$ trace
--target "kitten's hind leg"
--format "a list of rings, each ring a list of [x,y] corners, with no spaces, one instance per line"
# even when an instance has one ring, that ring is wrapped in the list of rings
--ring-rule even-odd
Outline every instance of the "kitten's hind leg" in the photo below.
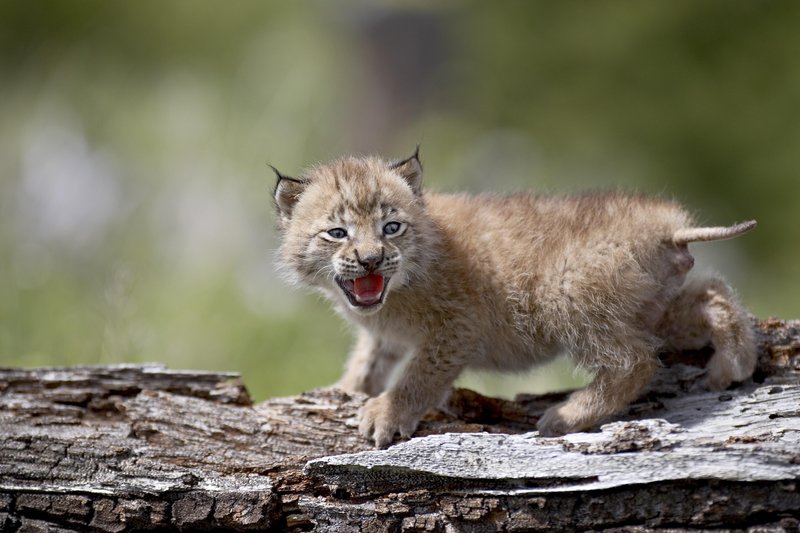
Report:
[[[717,390],[727,388],[732,382],[745,380],[753,374],[757,360],[756,342],[751,320],[728,285],[718,278],[698,278],[687,281],[676,298],[669,305],[657,329],[658,335],[666,341],[666,348],[674,350],[699,349],[711,343],[715,352],[707,365],[708,373],[707,382],[709,387]]]
[[[336,385],[339,388],[347,392],[362,392],[372,396],[377,396],[388,388],[389,380],[394,369],[402,359],[404,355],[401,350],[393,349],[380,340],[375,338],[368,332],[362,329],[359,333],[354,347],[348,360],[345,372]]]
[[[659,364],[651,347],[642,342],[642,357],[626,367],[602,367],[598,370],[594,379],[588,386],[571,394],[568,400],[547,410],[537,424],[541,436],[550,437],[585,430],[593,426],[607,417],[616,413],[625,408],[631,401],[635,400],[650,380]]]

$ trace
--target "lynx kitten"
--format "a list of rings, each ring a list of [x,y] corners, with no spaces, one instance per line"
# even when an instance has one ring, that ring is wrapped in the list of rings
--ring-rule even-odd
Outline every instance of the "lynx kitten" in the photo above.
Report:
[[[591,384],[547,411],[537,425],[542,436],[556,436],[589,428],[634,400],[651,378],[658,364],[659,349],[696,349],[711,343],[716,350],[708,365],[708,386],[719,389],[751,376],[757,359],[754,335],[747,315],[726,283],[714,278],[685,280],[694,262],[686,246],[691,242],[734,237],[755,227],[755,220],[730,227],[697,228],[683,209],[670,201],[620,193],[554,197],[529,194],[471,196],[427,193],[421,188],[422,168],[417,152],[407,159],[391,163],[375,157],[348,157],[309,169],[300,180],[278,174],[275,196],[282,239],[278,261],[294,281],[320,289],[358,330],[355,347],[339,386],[347,391],[362,391],[372,396],[360,412],[360,432],[380,446],[388,445],[396,435],[411,436],[425,412],[441,403],[465,367],[515,372],[547,361],[564,351],[596,375]],[[396,365],[407,359],[393,383],[388,379]]]

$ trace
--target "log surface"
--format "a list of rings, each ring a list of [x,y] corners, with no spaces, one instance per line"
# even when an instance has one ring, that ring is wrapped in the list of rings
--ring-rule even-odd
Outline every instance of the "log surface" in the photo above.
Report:
[[[159,365],[0,370],[0,531],[188,531],[207,530],[386,531],[679,530],[725,529],[763,531],[794,531],[800,526],[800,322],[759,321],[760,362],[753,379],[727,391],[711,393],[701,387],[704,369],[683,363],[701,364],[708,354],[670,354],[647,393],[618,417],[595,432],[540,439],[533,427],[545,409],[564,398],[564,394],[522,396],[513,401],[488,398],[467,390],[455,390],[446,409],[429,413],[412,439],[378,451],[356,433],[356,413],[366,398],[328,388],[254,405],[237,374],[169,370]]]

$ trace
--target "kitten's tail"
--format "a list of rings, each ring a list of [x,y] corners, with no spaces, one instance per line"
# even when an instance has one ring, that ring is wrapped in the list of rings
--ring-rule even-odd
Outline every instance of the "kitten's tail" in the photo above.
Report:
[[[684,245],[691,242],[729,239],[743,234],[755,228],[758,223],[754,220],[750,220],[742,223],[727,227],[708,227],[686,228],[678,230],[674,233],[672,240],[676,245]]]

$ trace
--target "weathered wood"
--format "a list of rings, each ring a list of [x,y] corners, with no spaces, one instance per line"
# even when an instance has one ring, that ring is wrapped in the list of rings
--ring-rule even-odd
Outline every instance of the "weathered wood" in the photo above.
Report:
[[[519,397],[516,402],[487,398],[468,390],[455,391],[446,410],[429,413],[414,438],[385,450],[374,450],[356,432],[356,412],[366,398],[329,389],[253,404],[236,374],[172,371],[158,365],[0,370],[0,531],[280,530],[353,531],[497,531],[601,529],[651,530],[728,528],[758,531],[798,530],[800,518],[800,322],[769,320],[757,324],[762,347],[755,379],[727,392],[709,393],[699,386],[704,370],[679,363],[702,363],[708,353],[664,355],[666,364],[646,395],[602,431],[541,439],[533,430],[538,416],[564,394]]]

